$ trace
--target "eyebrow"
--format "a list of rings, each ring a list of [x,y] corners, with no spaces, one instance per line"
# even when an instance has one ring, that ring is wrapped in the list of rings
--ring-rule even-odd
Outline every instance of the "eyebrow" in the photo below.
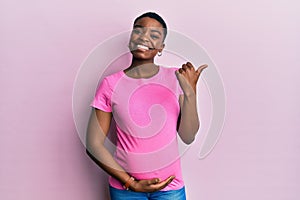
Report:
[[[146,28],[144,26],[138,25],[134,25],[134,28]],[[156,32],[160,34],[161,35],[163,34],[159,31],[154,29],[152,29],[151,32]]]

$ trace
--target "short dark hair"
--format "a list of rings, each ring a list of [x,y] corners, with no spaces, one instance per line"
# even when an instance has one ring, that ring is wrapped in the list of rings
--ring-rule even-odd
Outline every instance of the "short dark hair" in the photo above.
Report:
[[[152,18],[156,20],[161,24],[164,29],[163,32],[164,30],[164,39],[166,38],[167,32],[167,27],[166,23],[161,16],[160,17],[157,13],[151,12],[147,12],[143,14],[138,17],[134,20],[134,26],[136,22],[140,19],[146,17]]]

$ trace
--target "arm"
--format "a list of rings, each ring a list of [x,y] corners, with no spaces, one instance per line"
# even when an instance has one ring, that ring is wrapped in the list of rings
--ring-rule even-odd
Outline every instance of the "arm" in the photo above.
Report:
[[[123,184],[124,184],[129,180],[131,176],[116,162],[111,154],[104,145],[104,142],[107,136],[109,130],[112,117],[112,113],[102,111],[97,109],[93,109],[91,114],[87,131],[86,142],[86,149],[89,156],[105,171],[112,176],[118,180]],[[171,176],[168,179],[161,181],[157,178],[146,180],[138,180],[132,181],[129,187],[134,191],[147,192],[151,192],[159,190],[167,186],[175,177]]]
[[[121,166],[117,164],[110,153],[103,144],[107,136],[109,129],[112,117],[112,113],[96,109],[93,109],[91,114],[87,131],[86,142],[86,149],[89,156],[105,171],[123,183],[125,183],[130,177],[121,167]]]
[[[180,110],[181,108],[179,119],[178,133],[182,140],[187,144],[193,143],[196,134],[200,126],[197,110],[197,106],[196,85],[198,80],[203,69],[207,67],[207,65],[201,65],[196,71],[191,63],[187,62],[188,63],[181,66],[183,67],[176,71],[176,75],[180,85],[184,93],[184,94],[179,96]]]

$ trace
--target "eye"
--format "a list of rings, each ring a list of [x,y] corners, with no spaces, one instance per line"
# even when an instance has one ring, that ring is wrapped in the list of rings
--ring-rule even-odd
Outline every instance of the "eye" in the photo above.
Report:
[[[132,32],[136,34],[141,34],[142,32],[143,31],[139,28],[134,28]]]
[[[154,39],[158,39],[161,38],[157,35],[151,34],[151,38]]]

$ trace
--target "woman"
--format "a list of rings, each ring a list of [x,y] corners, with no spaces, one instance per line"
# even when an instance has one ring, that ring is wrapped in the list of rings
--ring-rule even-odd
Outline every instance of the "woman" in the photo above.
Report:
[[[92,104],[94,108],[91,115],[87,133],[86,144],[88,154],[110,175],[109,184],[111,199],[115,200],[122,199],[166,199],[179,200],[186,199],[184,184],[182,177],[177,142],[177,133],[186,144],[192,143],[199,128],[199,122],[196,104],[196,85],[202,70],[208,66],[203,64],[196,71],[190,62],[184,63],[180,69],[160,67],[154,63],[154,56],[161,55],[165,45],[164,40],[167,34],[167,26],[163,19],[155,13],[147,12],[135,19],[129,43],[129,48],[132,55],[132,61],[130,66],[124,70],[105,77],[99,86]],[[109,131],[112,118],[116,121],[117,147],[113,157],[104,145],[105,140]]]

